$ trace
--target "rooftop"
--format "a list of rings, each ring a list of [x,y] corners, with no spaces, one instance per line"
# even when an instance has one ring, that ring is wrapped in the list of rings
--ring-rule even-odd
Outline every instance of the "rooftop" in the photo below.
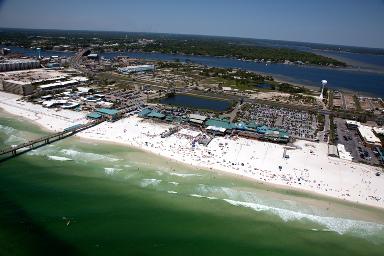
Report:
[[[209,126],[205,129],[213,131],[217,131],[223,133],[227,130],[226,129],[222,127],[210,126]]]
[[[101,114],[100,114],[96,112],[92,112],[88,114],[87,113],[87,117],[93,119],[97,119],[101,118]]]
[[[23,70],[6,72],[4,73],[0,73],[0,79],[5,80],[9,80],[18,81],[26,83],[34,83],[49,82],[53,82],[58,80],[62,80],[68,77],[68,74],[62,72],[58,70],[42,69],[33,69],[29,70]]]
[[[381,142],[379,138],[373,133],[372,128],[372,127],[367,126],[363,125],[359,125],[361,126],[358,126],[358,130],[360,134],[366,142],[372,144],[376,144],[381,145]]]
[[[146,117],[149,113],[151,113],[152,110],[148,108],[145,108],[141,110],[138,114],[138,116],[142,117]]]
[[[102,114],[111,115],[115,115],[119,113],[119,110],[115,109],[100,108],[95,110],[97,111],[97,112]]]
[[[353,158],[350,152],[346,151],[345,146],[342,144],[337,144],[337,147],[339,155],[340,158],[346,160],[352,161],[353,159]]]
[[[189,114],[189,118],[192,119],[200,120],[205,121],[207,118],[207,116],[205,116],[197,114]]]
[[[208,119],[205,124],[206,126],[210,126],[219,127],[227,129],[233,129],[234,127],[234,126],[230,121],[223,119],[211,118],[213,119]]]
[[[346,120],[346,124],[349,125],[353,125],[360,126],[360,122],[352,120]]]
[[[154,111],[152,111],[146,116],[151,117],[160,118],[160,119],[165,117],[165,115],[161,113]]]

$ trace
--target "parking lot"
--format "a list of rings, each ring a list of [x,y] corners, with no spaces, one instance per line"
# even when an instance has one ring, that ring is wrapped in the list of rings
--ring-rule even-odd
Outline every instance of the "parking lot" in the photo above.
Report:
[[[260,104],[252,104],[251,107],[239,113],[239,117],[248,120],[252,120],[259,124],[263,124],[270,127],[279,128],[287,130],[292,137],[303,139],[313,140],[317,140],[317,122],[316,115],[309,113],[305,111],[294,110],[281,107],[272,106]]]
[[[339,118],[335,118],[334,120],[337,126],[337,144],[343,144],[348,152],[350,152],[352,156],[354,161],[357,161],[369,164],[373,164],[377,165],[380,164],[379,158],[376,155],[373,149],[365,146],[357,131],[358,130],[351,130],[346,127],[345,120]]]

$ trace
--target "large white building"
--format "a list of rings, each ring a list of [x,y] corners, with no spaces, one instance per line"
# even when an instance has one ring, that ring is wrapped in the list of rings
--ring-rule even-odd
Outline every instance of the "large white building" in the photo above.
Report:
[[[128,66],[120,68],[117,68],[117,69],[119,72],[127,74],[127,73],[144,72],[151,71],[152,73],[155,69],[155,65],[151,65],[153,64],[149,65],[140,65]]]
[[[59,89],[75,85],[79,84],[79,83],[88,81],[88,78],[79,76],[77,77],[73,77],[69,80],[61,81],[59,81],[52,83],[41,85],[38,87],[42,90],[52,90]]]
[[[346,125],[348,129],[350,129],[357,130],[360,136],[364,142],[367,146],[381,146],[381,142],[379,138],[375,135],[374,131],[378,134],[380,134],[380,132],[383,132],[383,129],[378,128],[365,125],[364,125],[359,122],[351,120],[346,120]]]
[[[48,69],[39,68],[41,69],[23,70],[4,72],[0,72],[0,91],[4,91],[16,94],[23,95],[29,95],[34,93],[36,89],[46,90],[50,90],[62,88],[69,86],[77,85],[87,81],[88,78],[80,76],[71,77],[70,75],[61,71]]]
[[[0,72],[5,72],[9,71],[22,70],[38,68],[40,68],[40,62],[36,60],[26,59],[12,59],[8,60],[4,60],[0,61]]]
[[[1,80],[0,78],[0,90],[3,91],[9,92],[15,94],[24,95],[24,96],[32,94],[34,90],[34,88],[32,85],[32,83],[23,81],[11,80]]]
[[[358,126],[358,131],[360,135],[364,141],[366,145],[371,146],[381,146],[381,142],[379,138],[374,134],[372,127],[363,125],[359,125],[361,126]]]

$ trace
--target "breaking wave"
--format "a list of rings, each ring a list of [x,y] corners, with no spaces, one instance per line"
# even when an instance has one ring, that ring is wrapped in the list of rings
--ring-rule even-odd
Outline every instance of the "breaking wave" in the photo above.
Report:
[[[239,206],[249,208],[258,212],[266,212],[277,216],[286,222],[296,220],[307,220],[325,227],[322,229],[316,229],[316,231],[332,231],[341,234],[349,233],[361,237],[366,237],[379,234],[384,238],[384,225],[372,222],[356,220],[339,217],[325,216],[317,215],[310,206],[303,205],[291,200],[281,200],[268,198],[255,192],[243,191],[227,187],[212,186],[201,184],[199,184],[194,195],[197,195],[201,198],[216,198],[221,199],[228,203],[235,206]]]
[[[217,197],[207,196],[202,195],[198,194],[190,194],[190,196],[200,198],[204,198],[212,200],[217,199],[219,199]]]
[[[122,170],[123,169],[113,168],[104,168],[105,174],[109,175],[113,175],[114,173]]]
[[[181,173],[171,172],[170,174],[171,176],[186,177],[199,176],[203,176],[200,174],[190,174],[186,173],[186,174]]]
[[[28,141],[24,138],[11,134],[8,138],[8,139],[3,142],[6,144],[20,144],[25,142]]]
[[[229,199],[222,199],[232,205],[236,206],[240,206],[244,207],[249,208],[258,212],[269,212],[280,217],[285,222],[289,221],[298,220],[308,220],[327,227],[321,231],[333,231],[339,234],[351,233],[361,235],[365,237],[379,233],[384,233],[384,225],[371,222],[348,219],[337,217],[331,217],[321,216],[294,211],[280,208],[263,205],[255,203],[246,202],[233,200]]]
[[[10,134],[18,132],[19,131],[11,127],[3,125],[0,124],[0,131],[4,132],[6,134]]]
[[[91,161],[101,161],[99,160],[114,162],[118,161],[119,159],[111,157],[104,155],[94,153],[82,152],[71,149],[63,149],[59,151],[67,156],[68,156],[76,160]]]
[[[159,184],[160,184],[161,180],[156,179],[152,178],[154,179],[144,179],[140,182],[140,186],[142,187],[146,187],[152,185],[150,186],[155,186]]]
[[[51,160],[60,161],[70,161],[74,160],[69,158],[57,156],[51,155],[53,156],[49,156],[47,157]]]

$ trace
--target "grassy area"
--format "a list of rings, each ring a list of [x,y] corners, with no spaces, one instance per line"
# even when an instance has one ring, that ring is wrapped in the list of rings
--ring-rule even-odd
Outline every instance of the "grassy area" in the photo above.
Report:
[[[354,94],[353,98],[355,105],[356,109],[358,112],[362,112],[362,110],[360,102],[357,96],[355,95]]]
[[[260,47],[255,45],[243,45],[231,43],[224,40],[202,40],[191,38],[189,40],[171,39],[161,39],[154,43],[141,47],[133,47],[137,50],[138,48],[146,52],[153,52],[151,51],[166,53],[180,53],[192,55],[224,56],[252,60],[260,60],[276,62],[284,62],[286,59],[292,62],[297,61],[309,64],[320,65],[325,65],[346,66],[346,64],[334,59],[312,53],[285,48]]]
[[[335,143],[336,145],[337,137],[337,131],[336,133],[337,128],[336,124],[334,122],[334,116],[332,115],[330,115],[330,124],[329,139],[329,143],[334,145]]]
[[[316,103],[316,99],[314,97],[310,96],[308,96],[300,94],[293,94],[288,98],[290,102],[294,102],[304,104],[314,104]]]
[[[325,116],[322,114],[318,113],[317,115],[317,119],[318,127],[317,126],[318,131],[322,131],[324,130],[325,120]]]
[[[328,90],[328,108],[331,109],[332,109],[333,105],[333,101],[334,91],[332,90]]]

